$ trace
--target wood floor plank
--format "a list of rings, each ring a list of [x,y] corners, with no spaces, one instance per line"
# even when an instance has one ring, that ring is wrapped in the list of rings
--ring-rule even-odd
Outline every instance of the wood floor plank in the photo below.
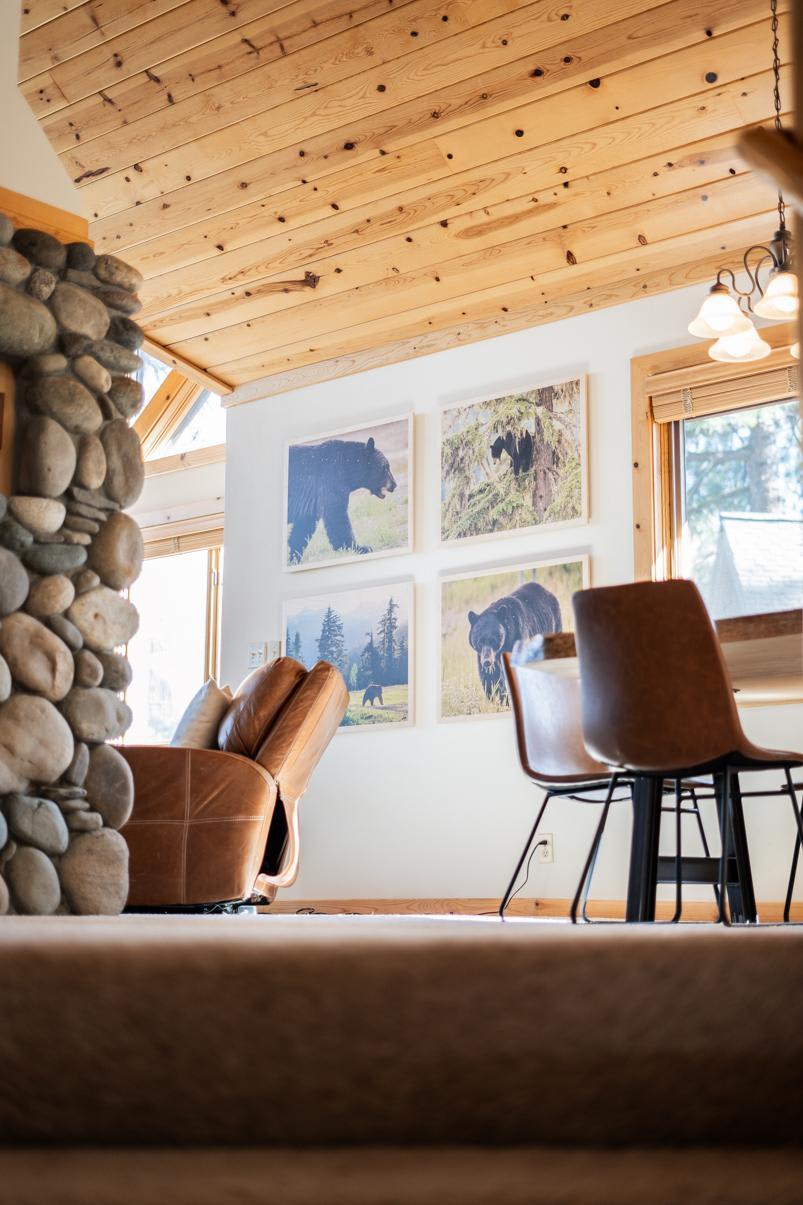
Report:
[[[651,257],[658,266],[650,272],[638,271],[638,250],[633,249],[629,265],[601,265],[577,276],[534,289],[529,279],[510,287],[470,295],[432,311],[410,313],[401,321],[382,321],[354,329],[345,340],[339,337],[312,341],[281,349],[278,354],[265,353],[225,366],[225,375],[235,386],[232,403],[270,396],[308,385],[532,327],[711,279],[724,257],[736,261],[755,237],[762,237],[765,224],[761,218],[730,225],[722,233],[716,254],[710,254],[710,242],[697,236],[670,241],[651,251]]]
[[[439,265],[396,275],[352,289],[342,295],[310,300],[304,305],[184,340],[171,340],[162,332],[159,341],[202,365],[207,362],[211,346],[216,363],[225,363],[260,349],[356,325],[361,322],[425,306],[518,278],[526,264],[526,271],[536,279],[547,273],[592,262],[603,256],[623,253],[631,249],[771,210],[774,194],[771,185],[746,175],[735,188],[730,179],[707,187],[704,194],[696,189],[515,241],[498,248],[480,249]]]
[[[242,177],[242,165],[275,152],[288,156],[297,179],[300,157],[308,178],[334,169],[344,158],[355,160],[393,140],[400,130],[409,128],[401,107],[412,100],[420,111],[424,101],[429,127],[440,119],[432,116],[436,89],[445,107],[451,87],[474,78],[477,71],[487,72],[563,41],[564,23],[552,20],[542,0],[459,34],[437,45],[426,46],[412,56],[367,69],[358,79],[344,81],[313,95],[301,95],[291,103],[238,122],[236,139],[226,127],[191,142],[180,153],[141,158],[119,171],[86,184],[88,206],[99,217],[174,191],[190,179],[197,181],[236,168]],[[587,32],[611,21],[609,0],[585,0],[575,16],[577,30]],[[96,149],[90,143],[87,158],[64,157],[71,178],[107,168],[94,157]],[[617,11],[640,10],[649,0],[619,0]],[[474,81],[472,93],[480,91]],[[325,143],[318,150],[317,139]]]

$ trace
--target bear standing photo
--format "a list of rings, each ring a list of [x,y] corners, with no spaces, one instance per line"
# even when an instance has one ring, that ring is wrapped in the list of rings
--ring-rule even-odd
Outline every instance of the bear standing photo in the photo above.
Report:
[[[411,550],[412,448],[412,415],[400,418],[295,441],[288,446],[285,505],[285,568],[301,569]]]
[[[502,655],[538,636],[572,629],[571,595],[589,584],[589,559],[584,553],[557,560],[543,560],[444,577],[441,582],[440,718],[447,719],[504,714],[510,707]]]

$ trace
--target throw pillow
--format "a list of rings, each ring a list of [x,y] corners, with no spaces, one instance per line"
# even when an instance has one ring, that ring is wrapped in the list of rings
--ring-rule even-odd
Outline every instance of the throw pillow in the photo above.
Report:
[[[210,678],[199,690],[189,704],[181,718],[171,741],[171,746],[208,749],[217,747],[217,731],[222,719],[232,702],[231,687],[220,688],[214,679]]]

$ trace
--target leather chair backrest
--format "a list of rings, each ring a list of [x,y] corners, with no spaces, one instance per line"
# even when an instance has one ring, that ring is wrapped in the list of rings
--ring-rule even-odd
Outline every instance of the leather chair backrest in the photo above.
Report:
[[[291,657],[279,657],[274,661],[255,670],[245,678],[238,688],[233,699],[222,720],[218,732],[218,748],[254,759],[266,736],[296,689],[307,676],[306,668]]]
[[[580,685],[578,679],[516,664],[508,653],[503,655],[515,723],[518,752],[525,773],[544,785],[576,781],[589,777],[604,779],[609,773],[607,767],[590,757],[583,742],[580,706]]]
[[[657,583],[647,582],[581,591],[574,595],[575,634],[580,664],[583,736],[588,752],[601,761],[637,772],[653,773],[701,767],[721,759],[739,747],[743,735],[718,637],[697,587],[691,581],[675,580]]]
[[[303,795],[310,777],[322,754],[339,726],[348,705],[349,696],[343,677],[333,665],[321,660],[313,667],[293,692],[277,719],[267,732],[255,758],[272,776],[278,784],[280,797],[285,804],[295,802]]]

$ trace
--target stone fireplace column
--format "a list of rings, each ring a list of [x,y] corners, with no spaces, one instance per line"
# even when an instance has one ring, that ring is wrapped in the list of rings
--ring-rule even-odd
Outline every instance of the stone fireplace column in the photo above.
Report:
[[[124,593],[141,571],[144,544],[137,524],[124,510],[138,498],[145,477],[140,442],[130,423],[142,405],[142,387],[133,377],[144,335],[132,317],[139,309],[140,273],[111,255],[99,255],[85,242],[64,243],[42,230],[19,228],[0,213],[0,357],[15,373],[14,438],[9,494],[0,494],[0,913],[117,913],[124,907],[128,889],[128,849],[120,831],[133,809],[133,779],[127,764],[113,744],[129,727],[132,715],[122,696],[132,676],[122,649],[138,629],[138,613]],[[6,397],[6,442],[10,427]]]

